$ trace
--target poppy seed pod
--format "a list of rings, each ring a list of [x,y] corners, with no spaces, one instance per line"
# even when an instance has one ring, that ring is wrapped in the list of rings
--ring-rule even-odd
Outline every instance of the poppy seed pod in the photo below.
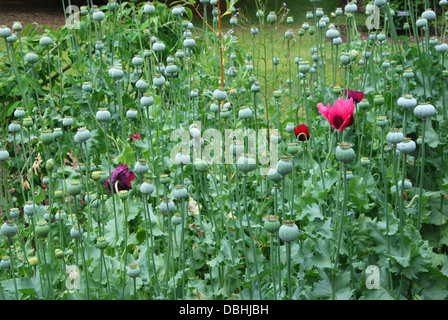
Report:
[[[155,41],[152,47],[153,51],[159,53],[163,52],[166,48],[165,44],[164,43],[160,41]]]
[[[154,99],[150,93],[144,93],[142,98],[140,100],[140,104],[143,106],[148,107],[154,104]]]
[[[253,113],[251,109],[247,106],[242,106],[239,111],[238,114],[239,118],[242,119],[248,119],[248,118],[252,117]]]
[[[213,99],[219,101],[223,101],[227,100],[227,95],[226,91],[220,88],[218,88],[214,90],[213,95]]]
[[[256,167],[256,163],[255,159],[251,157],[247,154],[242,154],[237,161],[237,168],[246,174],[251,171],[253,171]]]
[[[264,226],[265,230],[272,234],[273,234],[278,231],[281,225],[279,219],[279,217],[275,215],[269,215],[265,217],[265,219]]]
[[[280,228],[279,229],[279,236],[281,240],[287,243],[290,243],[294,241],[298,238],[299,234],[299,229],[294,220],[284,220]]]
[[[39,41],[39,43],[40,45],[45,47],[50,45],[54,42],[53,41],[50,37],[46,36],[42,36]]]
[[[144,13],[150,15],[155,13],[156,11],[155,6],[150,2],[151,3],[146,3],[143,7],[143,9]]]
[[[275,12],[273,11],[272,11],[268,14],[267,18],[267,22],[270,24],[273,24],[277,22],[277,16]]]
[[[68,127],[72,126],[74,123],[74,121],[72,117],[64,117],[62,121],[63,126]]]
[[[408,109],[415,108],[417,104],[417,100],[411,95],[407,94],[408,95],[404,95],[397,100],[397,105],[402,108],[407,110]]]
[[[8,127],[9,132],[13,133],[17,133],[21,131],[21,127],[19,123],[16,121],[12,121]]]
[[[98,10],[95,10],[92,14],[92,16],[93,20],[98,22],[102,21],[105,17],[104,11],[103,13],[102,11],[97,9]]]
[[[142,194],[146,194],[146,195],[154,193],[155,187],[152,181],[151,180],[147,180],[143,182],[140,187],[140,191]]]
[[[96,119],[100,122],[105,122],[109,121],[111,117],[111,113],[109,112],[107,108],[99,108],[96,114]]]
[[[161,87],[161,86],[165,85],[166,81],[166,80],[162,74],[156,74],[154,78],[153,79],[153,85],[157,87]]]
[[[50,231],[50,226],[49,226],[47,221],[45,220],[41,220],[43,221],[38,221],[36,224],[35,233],[36,231],[36,236],[40,238],[44,238],[47,237]]]
[[[73,225],[71,229],[70,230],[70,235],[73,239],[77,239],[82,235],[83,231],[82,227],[78,228],[78,225]]]
[[[282,175],[286,175],[292,172],[293,168],[291,160],[292,159],[288,156],[281,156],[281,157],[276,166],[276,169],[278,173]]]
[[[128,266],[128,269],[127,273],[129,277],[133,279],[139,276],[141,272],[141,271],[137,263],[132,263]]]
[[[180,225],[182,222],[182,218],[180,213],[175,213],[172,218],[171,221],[172,224],[175,225]]]
[[[166,199],[162,199],[161,204],[160,202],[159,209],[162,214],[163,213],[174,212],[176,209],[175,203],[169,198],[168,197],[168,202]]]
[[[148,83],[144,80],[143,79],[139,79],[136,83],[136,88],[141,91],[145,91],[148,87]]]
[[[410,138],[405,138],[403,141],[397,144],[397,150],[403,153],[409,154],[416,150],[416,143]]]
[[[176,185],[173,190],[172,193],[172,194],[175,199],[180,200],[188,198],[188,194],[187,190],[184,185],[180,184],[182,185]]]
[[[434,115],[436,112],[436,111],[435,107],[431,104],[425,102],[418,105],[414,108],[414,114],[419,117],[424,118],[430,117]]]
[[[82,186],[80,182],[81,181],[75,180],[71,181],[70,181],[68,186],[67,187],[67,191],[70,195],[75,196],[80,194],[82,189]]]
[[[18,228],[14,220],[7,220],[1,227],[0,232],[6,237],[10,238],[16,235],[18,231]]]
[[[132,109],[127,110],[126,115],[127,118],[133,120],[137,119],[138,115],[138,114],[137,110],[130,108]]]
[[[429,8],[425,10],[422,14],[422,18],[426,19],[428,22],[432,21],[436,19],[436,13],[432,10]]]
[[[108,243],[105,237],[98,237],[96,242],[96,247],[101,250],[103,250],[107,248],[108,244]]]
[[[24,118],[25,116],[25,112],[23,108],[21,107],[17,107],[19,108],[15,109],[14,113],[14,117],[17,118]]]
[[[202,159],[198,158],[194,160],[194,167],[196,171],[201,172],[207,172],[208,170],[208,165],[206,161]]]
[[[401,130],[402,129],[395,128],[391,128],[386,137],[387,142],[392,145],[396,145],[404,140],[404,136]]]
[[[137,161],[134,166],[134,172],[138,174],[143,175],[149,170],[149,166],[146,160],[145,159],[141,159]]]
[[[276,168],[274,167],[270,167],[267,174],[267,178],[275,183],[277,183],[282,180],[283,176],[279,173],[278,173]]]
[[[343,143],[339,143],[337,147],[335,152],[336,158],[339,161],[346,163],[353,161],[356,155],[354,150],[352,148],[352,144],[351,144],[347,142],[341,142]]]
[[[38,209],[36,208],[37,206],[31,201],[27,201],[23,208],[24,213],[29,216],[33,216],[34,212]]]
[[[81,129],[80,127],[74,137],[74,141],[78,143],[84,143],[88,140],[90,139],[91,135],[90,131],[83,127]]]
[[[19,208],[12,208],[9,210],[9,214],[11,218],[15,219],[19,217],[20,213],[21,212],[17,209]]]
[[[138,55],[137,55],[132,58],[132,64],[136,66],[140,66],[143,65],[144,61],[142,57]]]
[[[2,148],[0,150],[0,162],[1,162],[5,161],[9,159],[9,153],[6,149]]]
[[[428,20],[424,18],[419,18],[418,20],[417,18],[416,25],[416,26],[420,28],[424,27],[428,24]]]

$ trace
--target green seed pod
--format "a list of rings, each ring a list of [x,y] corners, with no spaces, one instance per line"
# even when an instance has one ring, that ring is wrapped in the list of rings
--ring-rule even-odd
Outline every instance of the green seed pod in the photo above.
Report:
[[[385,102],[385,100],[383,96],[381,95],[375,95],[374,97],[374,101],[373,101],[376,106],[380,106],[384,104]]]
[[[287,243],[290,243],[294,241],[298,238],[299,234],[299,229],[294,220],[286,220],[284,221],[283,221],[282,225],[279,229],[279,236],[281,240]]]
[[[33,124],[32,118],[28,117],[26,118],[24,118],[22,123],[25,128],[30,128]]]
[[[275,182],[273,183],[277,183],[281,181],[283,177],[280,173],[278,173],[276,168],[274,167],[270,167],[272,168],[269,168],[267,176],[269,180]]]
[[[57,248],[56,248],[54,252],[56,258],[61,259],[65,258],[64,257],[64,253],[61,249]]]
[[[271,11],[267,16],[267,21],[269,24],[273,24],[277,22],[277,16],[275,12],[273,11]]]
[[[19,209],[17,208],[12,208],[9,210],[9,214],[11,218],[15,219],[19,217],[20,213]]]
[[[141,272],[140,268],[138,267],[137,263],[131,263],[128,267],[128,271],[127,273],[129,277],[134,279],[135,278],[139,276]]]
[[[3,148],[1,148],[0,151],[0,162],[3,162],[9,159],[9,152]]]
[[[352,144],[351,144],[347,142],[342,142],[341,144],[340,142],[336,148],[335,156],[336,155],[336,160],[346,163],[353,161],[356,155],[354,150],[352,148]]]
[[[128,199],[129,195],[129,191],[127,190],[121,190],[118,192],[118,196],[122,201],[123,199],[123,201]]]
[[[291,161],[291,157],[287,156],[281,156],[281,157],[276,166],[276,169],[278,173],[284,176],[292,172],[293,168]]]
[[[279,230],[280,226],[280,224],[279,217],[275,215],[269,215],[265,217],[264,227],[266,231],[272,234],[273,234]]]
[[[246,174],[251,171],[253,171],[256,167],[256,163],[255,159],[251,157],[247,154],[242,154],[237,161],[237,168]]]
[[[46,145],[49,145],[53,143],[55,139],[54,140],[54,136],[52,130],[43,130],[40,137],[41,141]]]
[[[0,267],[3,269],[9,269],[11,266],[11,261],[9,256],[7,255],[3,256],[2,257],[2,258],[0,262]]]
[[[299,62],[298,71],[301,73],[305,74],[309,72],[310,70],[310,66],[308,61],[301,61]]]
[[[408,80],[409,80],[415,77],[413,76],[415,75],[412,69],[409,68],[404,71],[402,77]]]
[[[98,237],[97,239],[96,246],[98,249],[103,250],[107,248],[108,244],[108,243],[105,237]]]
[[[414,114],[419,117],[424,118],[425,118],[433,116],[436,112],[436,110],[434,106],[433,105],[426,102],[425,102],[418,105],[414,108]]]
[[[173,191],[172,190],[172,195],[173,195],[175,199],[180,200],[188,198],[189,195],[188,194],[187,190],[184,185],[176,185]]]
[[[12,121],[12,122],[8,127],[9,132],[13,133],[17,133],[21,131],[21,127],[19,123],[16,121]]]
[[[54,159],[48,159],[46,162],[46,168],[47,172],[52,172],[54,168],[55,163]]]
[[[99,108],[96,114],[96,119],[100,122],[105,122],[109,121],[111,117],[111,113],[109,112],[108,108]]]
[[[39,44],[42,46],[46,47],[52,44],[53,42],[53,41],[50,37],[46,36],[42,36],[39,41]]]
[[[18,231],[18,228],[14,220],[8,220],[4,223],[3,223],[0,230],[2,234],[6,237],[10,238],[16,235]]]
[[[361,110],[365,110],[369,108],[370,106],[370,105],[369,101],[365,98],[363,99],[358,103],[358,106]]]
[[[180,225],[182,221],[181,214],[179,213],[175,213],[172,218],[171,221],[172,224],[175,225]]]
[[[33,215],[37,209],[36,207],[38,207],[31,201],[27,201],[23,208],[24,213],[29,216],[33,216]]]
[[[383,128],[388,125],[389,122],[386,116],[378,116],[376,120],[377,120],[376,123],[378,127]]]
[[[136,109],[130,108],[131,109],[127,110],[126,115],[127,118],[133,120],[137,119],[138,115],[138,111]]]
[[[78,225],[73,225],[70,231],[70,236],[75,239],[77,239],[82,235],[83,231],[83,229],[82,228],[78,228]]]
[[[90,131],[83,127],[80,127],[74,137],[74,141],[78,143],[84,143],[88,140],[90,139],[91,135]]]
[[[164,184],[165,185],[171,182],[170,181],[169,175],[165,174],[161,174],[163,175],[160,175],[160,183]]]
[[[397,150],[403,153],[408,154],[409,154],[415,151],[416,147],[416,143],[410,138],[403,138],[405,139],[401,142],[397,144]]]
[[[68,186],[67,187],[67,191],[70,195],[75,196],[80,194],[82,189],[82,186],[80,182],[81,181],[75,180],[71,181],[70,181]]]
[[[134,172],[138,174],[143,175],[147,172],[149,171],[149,166],[146,160],[144,159],[139,159],[134,166]]]
[[[298,155],[300,156],[302,154],[303,150],[301,147],[299,147],[298,143],[294,142],[295,143],[288,143],[287,146],[287,152],[291,155],[293,156]]]
[[[150,180],[146,180],[141,184],[140,188],[140,192],[143,194],[147,194],[146,195],[154,193],[155,187],[152,181]]]
[[[63,126],[68,127],[72,126],[74,122],[73,118],[71,117],[64,117],[62,121]]]
[[[201,172],[207,172],[208,170],[208,165],[206,161],[202,159],[198,158],[196,160],[195,158],[194,164],[193,164],[196,171]]]
[[[36,236],[40,238],[46,238],[48,235],[50,231],[50,226],[49,226],[47,221],[43,220],[42,221],[38,221],[36,224],[35,233],[36,231]]]
[[[239,111],[238,115],[240,119],[247,119],[251,117],[252,117],[253,113],[251,109],[247,106],[241,106]]]
[[[361,157],[360,162],[361,165],[364,166],[368,166],[370,163],[370,159],[367,157]]]
[[[387,140],[389,144],[394,145],[392,146],[396,145],[404,140],[404,136],[401,130],[402,129],[395,128],[391,128],[386,137],[386,141]]]
[[[415,108],[417,105],[417,101],[413,96],[409,94],[405,94],[397,100],[397,105],[405,110]]]

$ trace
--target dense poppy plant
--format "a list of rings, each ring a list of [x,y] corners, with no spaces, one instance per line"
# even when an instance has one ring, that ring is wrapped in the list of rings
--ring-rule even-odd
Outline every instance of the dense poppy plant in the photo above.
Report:
[[[364,93],[361,91],[348,90],[348,94],[346,89],[341,91],[346,95],[347,95],[348,99],[352,98],[355,104],[361,102],[364,97]]]
[[[325,116],[330,123],[333,128],[339,131],[344,131],[348,127],[352,125],[354,121],[353,113],[355,109],[355,104],[352,98],[347,99],[339,98],[331,107],[329,103],[327,107],[323,103],[319,103],[317,106],[321,114]]]
[[[112,187],[114,191],[115,194],[116,192],[115,186],[117,183],[117,187],[118,191],[124,190],[128,190],[132,189],[131,182],[134,178],[135,176],[134,172],[133,172],[129,170],[127,165],[121,164],[117,166],[117,168],[111,173],[112,181]],[[111,187],[110,178],[107,178],[107,182],[106,180],[105,185],[107,188],[109,193],[111,193]]]
[[[304,124],[300,124],[302,125],[299,125],[294,128],[294,132],[296,136],[296,138],[300,141],[304,141],[308,140],[310,136],[309,132],[309,128]]]

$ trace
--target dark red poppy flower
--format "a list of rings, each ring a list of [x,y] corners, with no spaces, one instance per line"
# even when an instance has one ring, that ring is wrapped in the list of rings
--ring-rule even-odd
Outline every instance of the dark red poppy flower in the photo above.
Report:
[[[137,140],[141,140],[141,137],[139,133],[135,133],[137,134],[130,134],[130,141]]]
[[[346,95],[347,95],[348,99],[352,98],[355,104],[361,102],[364,97],[364,93],[361,91],[348,90],[348,94],[346,89],[341,91]]]
[[[348,127],[352,125],[354,121],[353,113],[355,109],[355,104],[352,98],[347,99],[339,98],[338,101],[337,99],[332,107],[329,103],[327,107],[322,103],[319,103],[317,106],[321,114],[325,116],[330,123],[333,128],[339,131],[344,131]]]
[[[128,190],[132,189],[131,182],[134,178],[135,176],[134,172],[133,172],[129,170],[127,165],[121,164],[117,166],[117,167],[112,173],[111,171],[112,183],[112,187],[114,191],[114,193],[116,193],[116,189],[118,189],[118,191],[124,190]],[[107,187],[109,193],[111,193],[111,186],[110,179],[109,177],[105,183],[106,188]],[[117,185],[117,188],[115,188],[115,185]]]
[[[299,125],[294,128],[294,132],[296,136],[296,138],[300,141],[304,141],[308,140],[310,136],[309,132],[309,128],[304,124],[300,124],[302,125]]]
[[[355,104],[361,102],[362,99],[364,99],[364,92],[360,91],[348,90],[348,92],[347,94],[347,90],[342,90],[342,94],[343,93],[348,96],[347,97],[348,99],[352,98]]]

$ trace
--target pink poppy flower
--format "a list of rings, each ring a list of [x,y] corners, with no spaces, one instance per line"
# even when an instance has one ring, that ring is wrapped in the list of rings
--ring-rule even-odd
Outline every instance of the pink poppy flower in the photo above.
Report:
[[[325,116],[330,123],[333,128],[339,131],[344,131],[348,127],[352,125],[354,121],[353,113],[355,109],[355,104],[352,98],[348,99],[339,98],[331,107],[329,103],[327,107],[323,103],[319,103],[317,106],[321,114]]]

